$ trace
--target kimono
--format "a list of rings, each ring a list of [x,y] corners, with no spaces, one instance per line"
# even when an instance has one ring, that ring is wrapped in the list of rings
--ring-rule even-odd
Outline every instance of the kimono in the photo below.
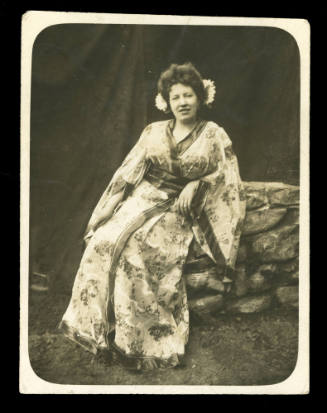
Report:
[[[138,141],[114,175],[94,211],[91,220],[104,208],[111,197],[120,191],[124,191],[124,198],[116,208],[112,217],[95,231],[84,252],[75,280],[69,305],[62,319],[60,326],[65,335],[95,354],[100,350],[114,348],[135,365],[137,369],[167,368],[177,366],[184,354],[189,332],[189,315],[183,271],[192,241],[196,242],[206,256],[214,263],[223,263],[228,268],[234,268],[245,212],[245,200],[236,157],[232,149],[232,143],[224,129],[211,121],[200,120],[188,136],[177,144],[172,132],[175,120],[154,122],[145,128]],[[177,198],[182,190],[189,181],[196,181],[199,185],[192,203],[192,218],[186,219],[177,211]]]

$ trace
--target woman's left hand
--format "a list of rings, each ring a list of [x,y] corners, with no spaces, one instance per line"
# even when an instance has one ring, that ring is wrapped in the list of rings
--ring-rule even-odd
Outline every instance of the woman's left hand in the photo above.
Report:
[[[199,185],[199,181],[190,181],[184,188],[180,194],[177,203],[177,209],[180,214],[187,218],[193,218],[192,213],[191,206],[193,198],[195,195],[197,191]]]

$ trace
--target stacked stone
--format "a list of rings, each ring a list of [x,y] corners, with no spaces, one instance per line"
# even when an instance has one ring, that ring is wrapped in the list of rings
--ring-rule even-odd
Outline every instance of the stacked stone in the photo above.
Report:
[[[217,276],[216,269],[197,274],[186,275],[186,283],[190,295],[189,306],[191,311],[199,316],[223,313],[257,313],[277,305],[289,309],[298,309],[299,253],[299,187],[280,183],[254,182],[244,182],[247,201],[247,212],[236,265],[233,283],[230,284],[231,288],[226,288],[227,284],[220,281]]]

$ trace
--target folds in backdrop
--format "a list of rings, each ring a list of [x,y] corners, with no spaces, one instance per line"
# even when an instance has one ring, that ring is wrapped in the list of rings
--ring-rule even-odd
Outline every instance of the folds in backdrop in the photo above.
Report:
[[[299,54],[295,40],[283,30],[265,27],[101,25],[97,24],[63,24],[49,27],[39,34],[33,46],[32,75],[31,134],[30,259],[30,267],[49,273],[55,290],[69,292],[82,254],[82,234],[93,209],[116,169],[136,141],[145,125],[150,122],[165,119],[165,115],[155,109],[156,83],[161,72],[171,63],[193,62],[205,78],[214,79],[217,89],[216,99],[208,118],[223,126],[231,138],[237,155],[243,180],[276,181],[298,184],[299,168]]]

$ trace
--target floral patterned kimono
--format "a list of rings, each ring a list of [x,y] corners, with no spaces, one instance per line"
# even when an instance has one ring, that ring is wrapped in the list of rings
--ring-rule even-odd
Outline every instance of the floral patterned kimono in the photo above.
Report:
[[[71,300],[60,325],[66,335],[94,353],[101,349],[114,348],[134,362],[137,368],[162,368],[176,366],[183,355],[189,332],[189,316],[183,270],[193,238],[214,263],[223,262],[227,267],[234,268],[245,210],[245,204],[236,156],[233,154],[231,141],[222,127],[211,121],[199,121],[191,133],[177,144],[172,134],[174,120],[151,123],[144,130],[139,140],[114,175],[93,213],[91,219],[95,217],[113,195],[123,190],[124,197],[111,218],[96,230],[85,250],[74,283]],[[179,194],[185,185],[192,180],[199,182],[197,192],[192,202],[193,218],[188,220],[178,213],[176,205]]]

